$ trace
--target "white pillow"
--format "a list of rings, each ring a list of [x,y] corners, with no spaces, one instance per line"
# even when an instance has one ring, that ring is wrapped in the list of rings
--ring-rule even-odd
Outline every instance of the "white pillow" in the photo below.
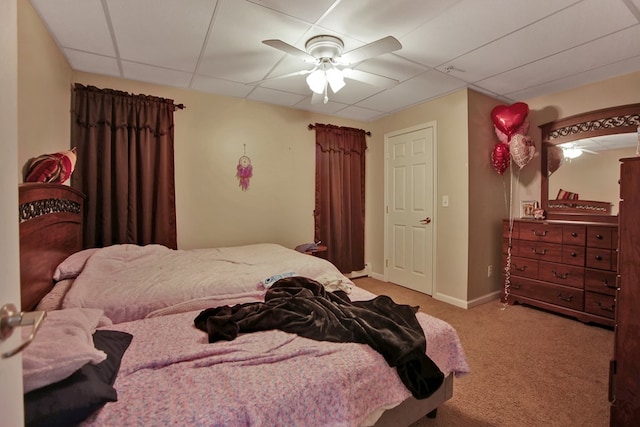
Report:
[[[62,308],[62,302],[67,292],[73,283],[73,279],[64,279],[54,284],[53,288],[47,293],[37,305],[35,310],[40,311],[45,311],[58,310]]]
[[[97,364],[106,359],[106,353],[95,348],[92,336],[102,317],[104,311],[97,309],[74,308],[48,312],[33,342],[23,350],[23,371],[24,393],[65,379],[87,363]],[[23,339],[32,331],[28,328],[23,328]]]
[[[73,279],[77,277],[83,269],[86,262],[94,253],[101,248],[90,248],[75,253],[66,258],[61,264],[59,264],[54,272],[53,279],[57,281],[68,279]]]

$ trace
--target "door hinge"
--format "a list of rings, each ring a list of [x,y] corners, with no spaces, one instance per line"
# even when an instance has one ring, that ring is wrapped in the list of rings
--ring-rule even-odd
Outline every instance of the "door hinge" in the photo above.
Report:
[[[387,259],[385,259],[385,267],[389,268],[387,267],[389,267],[389,260]]]

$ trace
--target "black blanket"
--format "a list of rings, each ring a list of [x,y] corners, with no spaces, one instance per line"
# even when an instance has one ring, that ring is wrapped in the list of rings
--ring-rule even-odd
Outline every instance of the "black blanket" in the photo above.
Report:
[[[195,326],[208,334],[209,343],[221,340],[232,340],[240,333],[277,329],[319,341],[364,343],[370,346],[382,355],[391,367],[395,367],[402,381],[415,398],[420,399],[430,396],[443,382],[444,375],[437,366],[426,354],[426,341],[424,333],[415,316],[417,308],[396,304],[388,296],[378,296],[372,300],[351,302],[344,291],[326,292],[323,286],[314,280],[298,276],[278,280],[266,293],[264,303],[260,302],[210,308],[201,312],[194,320]]]

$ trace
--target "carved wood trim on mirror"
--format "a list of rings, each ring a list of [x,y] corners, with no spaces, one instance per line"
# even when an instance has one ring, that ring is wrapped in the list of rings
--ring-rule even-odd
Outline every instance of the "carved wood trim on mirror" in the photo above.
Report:
[[[565,200],[549,202],[549,177],[562,162],[557,159],[559,151],[555,151],[550,158],[549,149],[553,149],[557,145],[589,138],[628,133],[636,133],[640,124],[640,103],[597,110],[577,115],[541,125],[542,140],[541,159],[541,206],[547,214],[548,219],[617,223],[617,215],[612,215],[607,208],[611,208],[612,203],[600,201],[578,200],[574,202]],[[618,192],[613,199],[615,204],[619,198]]]

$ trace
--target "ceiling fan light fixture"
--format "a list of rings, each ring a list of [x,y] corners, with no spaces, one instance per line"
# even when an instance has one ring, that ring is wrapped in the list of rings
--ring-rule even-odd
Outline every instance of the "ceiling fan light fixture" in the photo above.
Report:
[[[312,72],[307,76],[306,81],[310,89],[314,92],[321,95],[324,91],[327,83],[327,78],[324,71],[319,69]]]
[[[563,154],[566,159],[574,159],[582,155],[583,151],[579,148],[574,147],[570,147],[568,148],[563,148]]]
[[[333,92],[336,93],[345,86],[345,84],[342,71],[336,68],[329,68],[326,72],[326,78]]]

